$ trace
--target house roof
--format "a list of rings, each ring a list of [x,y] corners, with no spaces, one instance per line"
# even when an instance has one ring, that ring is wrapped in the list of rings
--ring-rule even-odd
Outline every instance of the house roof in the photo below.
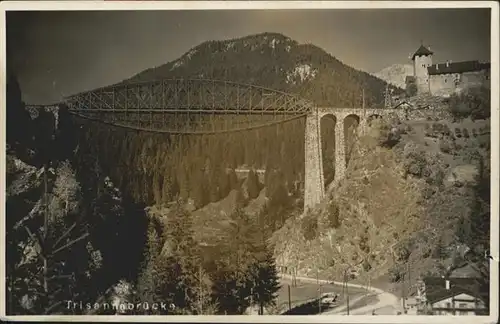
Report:
[[[460,278],[450,278],[446,279],[441,277],[427,277],[423,278],[423,280],[427,288],[428,287],[441,287],[445,288],[446,282],[446,280],[449,280],[451,286],[459,286],[463,287],[476,286],[477,284],[477,279],[473,278],[465,277],[467,278],[458,277]]]
[[[480,273],[478,272],[477,268],[465,261],[463,263],[459,265],[450,272],[449,277],[453,279],[456,278],[478,278],[480,277]]]
[[[462,293],[465,293],[472,296],[480,298],[479,289],[479,285],[478,281],[474,278],[448,278],[448,279],[437,277],[428,277],[423,279],[425,286],[426,297],[429,302],[433,303],[443,299],[458,295]],[[449,280],[450,284],[450,289],[446,289],[446,280]]]
[[[448,298],[456,296],[462,294],[466,294],[477,298],[480,299],[480,297],[476,294],[466,289],[465,289],[458,287],[453,288],[453,287],[448,290],[444,289],[445,288],[441,289],[435,290],[431,292],[427,292],[426,295],[427,302],[431,303],[432,304]]]
[[[490,63],[481,63],[478,61],[462,61],[464,62],[447,63],[439,63],[428,67],[428,71],[429,75],[449,74],[453,73],[457,73],[472,72],[477,71],[486,70],[490,68]]]
[[[422,45],[421,45],[413,55],[412,58],[413,61],[415,57],[416,56],[421,56],[432,55],[433,53],[430,49]]]
[[[402,101],[400,102],[395,106],[392,108],[397,108],[403,105],[407,105],[411,107],[412,106],[409,102],[405,101]]]

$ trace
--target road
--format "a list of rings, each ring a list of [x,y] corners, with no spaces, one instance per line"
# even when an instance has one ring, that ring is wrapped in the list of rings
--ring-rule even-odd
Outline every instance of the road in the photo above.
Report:
[[[358,290],[361,289],[368,290],[370,294],[376,296],[377,300],[375,303],[357,308],[350,308],[350,315],[371,315],[374,310],[377,315],[395,315],[399,309],[399,298],[393,294],[374,287],[367,288],[365,285],[347,283],[349,288]],[[342,282],[309,278],[305,277],[296,277],[296,279],[302,282],[318,283],[323,284],[330,284],[342,286]],[[343,305],[332,310],[320,313],[322,315],[347,315],[347,305]],[[353,305],[365,298],[366,298],[366,293],[365,295],[357,296],[350,300],[349,304]],[[291,280],[292,276],[281,274],[281,278]]]
[[[302,281],[298,280],[297,286],[293,286],[291,280],[282,277],[280,281],[281,283],[281,288],[278,293],[277,303],[279,306],[280,313],[289,310],[288,297],[288,287],[290,287],[290,300],[292,308],[305,304],[314,300],[317,300],[319,292],[319,286],[316,281],[312,282],[308,281]],[[342,296],[343,291],[342,286],[327,284],[320,282],[321,288],[321,294],[328,293],[335,293]],[[367,293],[365,289],[351,289],[349,292],[350,297],[354,299],[359,296],[363,296]],[[326,306],[321,308],[324,312]]]

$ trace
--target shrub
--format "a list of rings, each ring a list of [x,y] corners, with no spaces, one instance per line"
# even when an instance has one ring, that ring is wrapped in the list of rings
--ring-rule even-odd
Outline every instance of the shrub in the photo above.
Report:
[[[396,257],[397,261],[403,262],[407,262],[409,258],[411,253],[409,249],[405,246],[401,246],[403,247],[399,247],[396,251]]]
[[[424,156],[422,152],[416,151],[412,151],[408,152],[406,146],[405,148],[405,157],[404,164],[406,173],[417,177],[421,177],[424,169],[425,169],[426,165],[426,161]]]
[[[462,132],[460,128],[456,127],[455,130],[455,135],[457,138],[461,138],[462,136]]]
[[[259,180],[256,173],[255,173],[253,169],[251,169],[247,177],[247,185],[248,195],[250,199],[254,199],[257,198],[260,192],[260,185]]]
[[[361,238],[359,245],[360,248],[363,252],[368,253],[370,252],[370,247],[368,243],[368,237],[367,235],[363,235]]]
[[[451,153],[454,148],[455,144],[454,141],[449,138],[442,138],[439,143],[440,152],[441,151],[445,153]]]
[[[463,128],[463,131],[462,131],[464,138],[469,138],[469,133],[467,128]]]
[[[451,134],[449,127],[445,124],[439,123],[439,122],[437,123],[433,123],[432,126],[432,130],[434,135],[440,135],[447,136]]]
[[[437,241],[432,253],[433,260],[434,259],[443,260],[447,258],[448,256],[448,252],[445,247],[441,238],[440,237]]]
[[[422,191],[422,198],[427,199],[431,198],[435,193],[437,191],[431,186],[425,186],[425,187]]]
[[[318,223],[316,217],[313,215],[308,215],[303,218],[302,223],[302,231],[305,239],[309,241],[314,239],[317,237],[318,231]]]
[[[406,90],[406,93],[407,97],[412,97],[416,95],[418,91],[417,86],[415,83],[411,82],[409,83],[408,83],[405,90]]]
[[[450,97],[448,108],[450,113],[457,119],[461,119],[469,117],[472,119],[486,119],[490,117],[490,90],[485,87],[473,87],[465,90],[459,94],[455,94]]]
[[[424,134],[426,136],[431,136],[431,125],[427,123],[426,125],[425,123]]]
[[[340,226],[339,213],[339,209],[337,205],[333,203],[331,203],[329,208],[328,215],[329,224],[331,228],[337,228]]]
[[[489,137],[488,139],[484,139],[479,141],[479,144],[480,148],[484,149],[488,149],[489,151],[490,147],[490,142]]]
[[[401,272],[398,268],[399,267],[394,267],[390,269],[388,274],[390,282],[395,283],[393,282],[398,282],[400,281],[402,277],[402,273]]]
[[[369,260],[365,260],[363,263],[363,268],[365,272],[369,272],[367,271],[371,270],[372,266],[371,265],[368,261]]]

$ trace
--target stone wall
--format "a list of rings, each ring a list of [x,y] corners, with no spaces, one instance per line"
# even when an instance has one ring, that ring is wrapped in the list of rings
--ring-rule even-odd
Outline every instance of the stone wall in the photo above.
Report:
[[[446,74],[430,75],[430,90],[432,95],[439,96],[449,96],[454,93],[457,87],[457,83],[460,79],[460,74],[456,73],[451,74]]]
[[[481,71],[477,72],[467,72],[462,74],[458,86],[459,90],[461,90],[465,89],[469,87],[488,86],[489,88],[489,79],[487,71]]]
[[[487,71],[477,71],[475,72],[456,73],[433,75],[430,76],[430,91],[432,95],[437,96],[449,96],[455,93],[463,90],[470,87],[485,86],[489,86],[489,75]]]

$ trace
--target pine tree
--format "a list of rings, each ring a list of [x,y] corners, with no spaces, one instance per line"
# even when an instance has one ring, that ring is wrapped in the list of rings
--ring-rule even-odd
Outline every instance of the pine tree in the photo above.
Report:
[[[162,201],[163,187],[163,177],[157,168],[154,172],[152,180],[153,181],[152,188],[154,199],[154,203],[159,205]]]
[[[220,168],[221,169],[219,173],[218,183],[219,189],[219,194],[221,199],[226,198],[229,193],[231,189],[231,186],[228,173],[223,165],[221,165]]]
[[[148,228],[146,249],[144,253],[144,259],[141,273],[138,279],[137,288],[137,302],[148,302],[150,305],[158,300],[157,290],[162,289],[159,286],[159,277],[157,272],[158,268],[158,261],[161,249],[159,245],[160,239],[153,225],[153,222],[150,222]]]
[[[195,288],[199,286],[200,279],[198,275],[202,265],[199,247],[197,243],[194,239],[191,216],[182,206],[180,202],[173,206],[168,216],[168,220],[165,231],[165,239],[170,248],[170,254],[166,257],[164,267],[165,281],[169,282],[169,291],[165,291],[164,297],[171,299],[178,309],[192,313],[196,313],[200,298],[197,294],[201,292]]]
[[[479,287],[478,289],[489,313],[490,283],[489,259],[488,257],[490,242],[490,174],[488,159],[484,159],[480,157],[479,160],[478,174],[474,188],[474,198],[472,203],[469,223],[467,229],[466,243],[471,249],[465,258],[469,263],[479,274],[477,281]]]
[[[253,199],[257,198],[260,192],[260,186],[258,177],[254,170],[250,170],[248,175],[247,178],[247,187],[249,199]]]
[[[267,251],[265,259],[260,262],[255,263],[253,266],[254,279],[253,286],[253,300],[258,304],[260,309],[259,314],[263,315],[264,311],[264,307],[271,306],[276,306],[277,293],[280,288],[279,279],[274,257],[270,251]]]
[[[204,206],[210,202],[209,186],[206,175],[202,170],[196,170],[191,178],[190,192],[190,196],[194,201],[196,208],[200,208]]]
[[[446,250],[444,245],[443,240],[441,237],[439,237],[434,248],[433,257],[435,259],[440,260],[444,260],[447,256]]]
[[[230,169],[228,175],[228,179],[230,191],[231,190],[239,189],[240,187],[238,178],[234,169]]]
[[[94,248],[88,239],[89,233],[89,224],[81,220],[79,208],[80,188],[69,163],[62,163],[56,172],[55,185],[50,185],[51,179],[45,166],[43,170],[43,193],[40,203],[40,209],[34,208],[33,218],[18,224],[18,228],[28,234],[28,239],[21,238],[17,244],[23,244],[26,250],[31,250],[30,257],[21,258],[19,264],[10,264],[7,280],[10,289],[8,298],[13,306],[17,303],[18,309],[10,309],[13,313],[24,314],[29,310],[35,314],[80,313],[81,310],[69,310],[64,306],[65,301],[80,298],[84,300],[90,300],[98,295],[97,288],[92,280],[95,273],[101,266],[102,259],[99,251]],[[23,283],[27,283],[29,289],[24,291]],[[13,274],[20,277],[22,282],[13,277]]]
[[[219,303],[219,312],[230,314],[242,314],[248,307],[257,302],[256,300],[252,300],[256,292],[253,291],[256,286],[261,287],[261,282],[265,278],[260,278],[267,270],[258,270],[260,265],[266,257],[265,245],[263,245],[257,224],[247,215],[241,209],[237,209],[231,216],[232,221],[230,227],[223,237],[219,248],[218,271],[213,275],[214,287],[214,293],[213,298]],[[264,306],[268,298],[262,292],[266,289],[262,288],[258,288],[262,295],[261,300]]]

